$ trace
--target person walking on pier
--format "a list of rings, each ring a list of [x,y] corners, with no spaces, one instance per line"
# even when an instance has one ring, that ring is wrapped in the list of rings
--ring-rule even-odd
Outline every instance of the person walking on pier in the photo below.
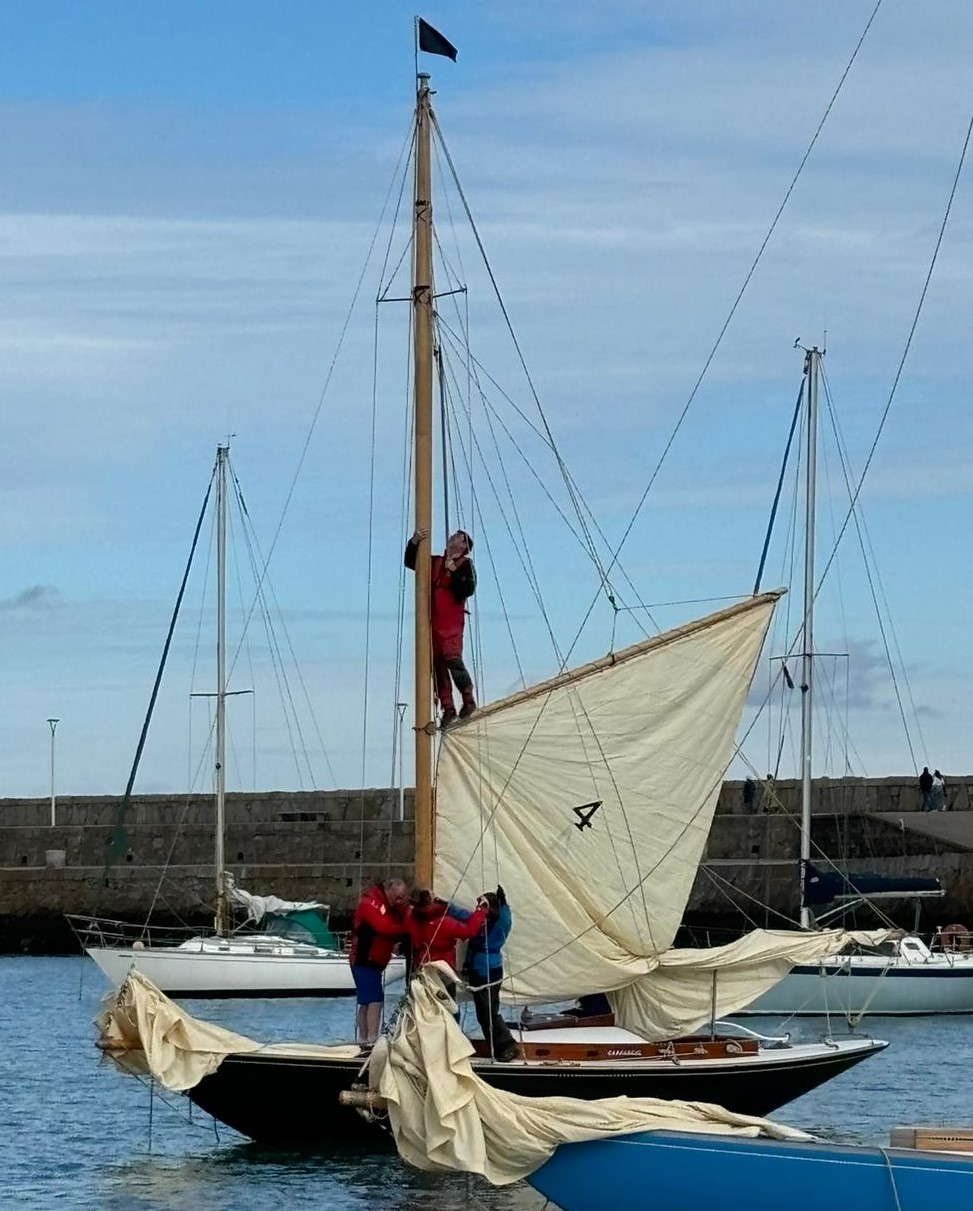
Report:
[[[921,810],[925,812],[932,810],[931,794],[933,786],[933,776],[930,772],[928,766],[925,766],[918,779],[918,784],[921,800]]]
[[[930,810],[935,811],[944,811],[946,808],[946,787],[944,778],[938,769],[935,769],[932,776],[931,797],[931,805]]]
[[[374,1046],[379,1034],[384,1006],[383,976],[396,944],[408,939],[406,916],[409,897],[406,883],[400,878],[391,878],[365,889],[354,914],[349,955],[351,970],[357,993],[356,1040],[362,1048]]]

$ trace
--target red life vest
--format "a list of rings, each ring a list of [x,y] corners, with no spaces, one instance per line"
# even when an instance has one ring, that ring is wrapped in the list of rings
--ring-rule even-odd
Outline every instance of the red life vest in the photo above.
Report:
[[[408,918],[408,927],[413,949],[413,969],[426,963],[439,960],[447,962],[456,970],[456,945],[458,941],[472,938],[483,929],[486,918],[486,908],[477,909],[464,921],[447,914],[448,905],[444,901],[437,900],[426,910],[412,908]]]
[[[384,970],[392,955],[395,945],[407,937],[407,923],[402,914],[390,905],[383,886],[378,884],[364,891],[353,917],[351,942],[349,957],[352,966],[364,966]]]

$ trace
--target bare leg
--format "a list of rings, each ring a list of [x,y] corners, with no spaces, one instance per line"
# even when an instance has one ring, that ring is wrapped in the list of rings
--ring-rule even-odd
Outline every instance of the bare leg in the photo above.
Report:
[[[356,1016],[356,1041],[358,1045],[362,1045],[366,1043],[368,1039],[368,1024],[367,1015],[369,1006],[362,1005],[358,1005]]]
[[[365,1007],[367,1012],[367,1036],[366,1040],[368,1044],[374,1044],[377,1040],[380,1032],[383,1009],[383,1002],[374,1002]]]

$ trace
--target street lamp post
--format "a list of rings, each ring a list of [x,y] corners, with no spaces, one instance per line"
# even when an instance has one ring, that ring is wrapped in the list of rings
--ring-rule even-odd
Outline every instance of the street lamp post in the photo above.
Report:
[[[55,735],[57,726],[59,722],[59,718],[48,718],[47,722],[50,727],[51,739],[50,762],[50,824],[52,828],[56,826],[56,804],[55,781]]]

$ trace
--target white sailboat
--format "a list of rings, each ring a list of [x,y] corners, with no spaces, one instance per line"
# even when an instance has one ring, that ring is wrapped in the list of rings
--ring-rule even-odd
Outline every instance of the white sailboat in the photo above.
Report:
[[[213,473],[216,493],[217,597],[214,763],[215,805],[215,931],[172,942],[172,931],[78,916],[68,917],[87,953],[113,985],[120,985],[131,971],[137,971],[167,994],[185,997],[268,997],[352,995],[355,990],[347,957],[328,927],[328,906],[315,901],[297,902],[253,895],[237,886],[225,863],[225,770],[227,682],[226,659],[226,547],[228,446],[219,444]],[[394,956],[385,975],[389,982],[403,978],[406,960]],[[232,906],[243,908],[247,920],[238,932],[230,928]]]
[[[749,1005],[736,1012],[742,1015],[844,1015],[856,1021],[865,1013],[876,1015],[903,1015],[973,1013],[973,953],[943,950],[934,953],[921,937],[911,934],[868,947],[848,947],[812,965],[797,965],[789,975]],[[805,364],[806,415],[804,608],[801,659],[801,778],[800,923],[807,931],[815,927],[811,904],[822,897],[814,895],[813,883],[823,879],[811,863],[811,824],[814,676],[815,539],[818,396],[821,350],[808,349]],[[941,895],[935,880],[912,881],[926,886],[902,891],[862,891],[852,874],[837,877],[836,898],[860,904],[871,897]]]

